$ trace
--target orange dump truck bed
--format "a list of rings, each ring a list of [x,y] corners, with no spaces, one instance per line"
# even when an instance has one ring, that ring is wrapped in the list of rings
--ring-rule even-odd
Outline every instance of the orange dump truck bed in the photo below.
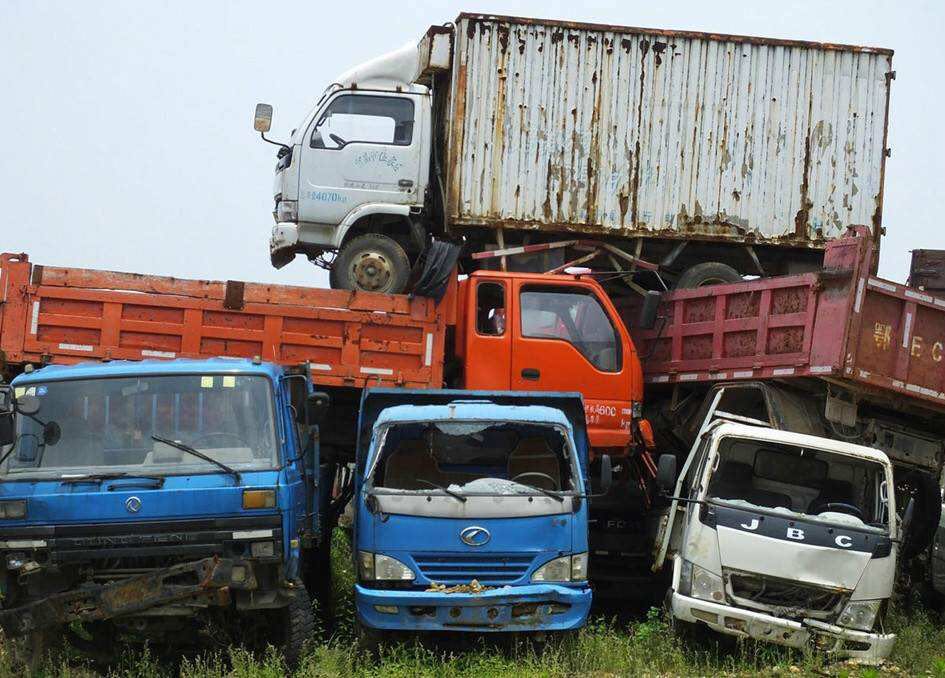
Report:
[[[0,368],[9,375],[28,363],[71,363],[89,360],[131,360],[215,357],[219,356],[246,357],[287,364],[309,363],[314,380],[318,385],[361,387],[379,385],[418,388],[442,386],[445,319],[433,300],[426,298],[252,283],[193,280],[85,269],[47,267],[31,263],[25,254],[4,254],[0,256]]]

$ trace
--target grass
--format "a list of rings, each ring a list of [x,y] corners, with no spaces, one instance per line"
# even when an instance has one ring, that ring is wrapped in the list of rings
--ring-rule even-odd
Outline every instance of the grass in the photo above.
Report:
[[[309,652],[294,675],[298,677],[434,676],[447,678],[465,676],[553,677],[587,674],[603,678],[613,676],[704,676],[708,675],[827,676],[929,675],[945,678],[945,627],[936,617],[916,606],[910,613],[896,608],[888,618],[888,627],[899,635],[891,661],[879,669],[834,662],[817,653],[799,652],[768,644],[720,640],[706,634],[696,638],[681,638],[657,610],[652,610],[642,619],[595,616],[582,631],[566,638],[539,644],[528,641],[486,642],[479,637],[471,638],[459,649],[413,640],[383,647],[377,657],[358,648],[353,621],[352,570],[346,538],[340,532],[336,534],[333,573],[335,612],[340,621],[333,633],[313,640]],[[182,678],[275,678],[288,675],[279,654],[273,650],[257,657],[238,647],[225,652],[184,658],[171,665],[159,660],[149,650],[129,652],[102,674],[75,656],[50,660],[32,675],[39,676],[89,677],[102,675],[153,678],[176,674]],[[29,671],[15,661],[10,644],[0,644],[0,677],[29,675]]]

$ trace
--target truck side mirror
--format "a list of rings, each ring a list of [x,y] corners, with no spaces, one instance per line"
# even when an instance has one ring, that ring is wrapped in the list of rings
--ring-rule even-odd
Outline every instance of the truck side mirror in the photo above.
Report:
[[[642,329],[651,329],[655,325],[659,308],[662,301],[662,294],[658,291],[650,291],[644,292],[643,303],[641,307],[637,323],[637,328]]]
[[[676,482],[677,468],[677,459],[675,455],[671,454],[663,454],[659,456],[656,480],[657,486],[661,493],[668,494],[672,491]]]
[[[322,422],[328,410],[330,403],[330,399],[329,395],[323,392],[315,392],[307,396],[305,403],[305,420],[308,425],[316,425]]]
[[[0,386],[0,446],[5,446],[11,444],[14,440],[14,395],[12,387],[4,385]]]
[[[271,105],[263,103],[258,103],[255,108],[254,123],[254,129],[260,133],[264,133],[270,131],[273,112],[273,108]]]
[[[601,456],[601,460],[599,490],[600,494],[606,494],[612,485],[613,473],[612,461],[609,455],[605,454]]]

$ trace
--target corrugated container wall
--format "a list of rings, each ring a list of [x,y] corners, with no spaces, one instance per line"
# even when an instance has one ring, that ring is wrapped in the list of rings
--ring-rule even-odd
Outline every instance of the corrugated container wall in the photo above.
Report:
[[[448,209],[452,224],[594,232],[621,236],[706,237],[807,246],[841,235],[849,224],[869,224],[878,238],[881,209],[891,50],[462,15],[457,22],[454,47],[449,152]]]

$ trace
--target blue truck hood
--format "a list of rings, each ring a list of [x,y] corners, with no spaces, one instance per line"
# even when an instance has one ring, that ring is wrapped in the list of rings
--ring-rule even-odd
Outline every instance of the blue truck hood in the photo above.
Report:
[[[6,480],[0,484],[0,500],[27,499],[27,516],[25,520],[0,521],[0,526],[21,527],[91,523],[177,520],[210,516],[248,516],[257,512],[242,509],[242,493],[247,488],[274,488],[278,482],[278,471],[260,471],[242,473],[242,482],[238,487],[232,476],[217,473],[166,477],[162,485],[149,479],[132,476],[111,480],[64,483],[60,480]],[[273,514],[277,509],[259,510]]]

